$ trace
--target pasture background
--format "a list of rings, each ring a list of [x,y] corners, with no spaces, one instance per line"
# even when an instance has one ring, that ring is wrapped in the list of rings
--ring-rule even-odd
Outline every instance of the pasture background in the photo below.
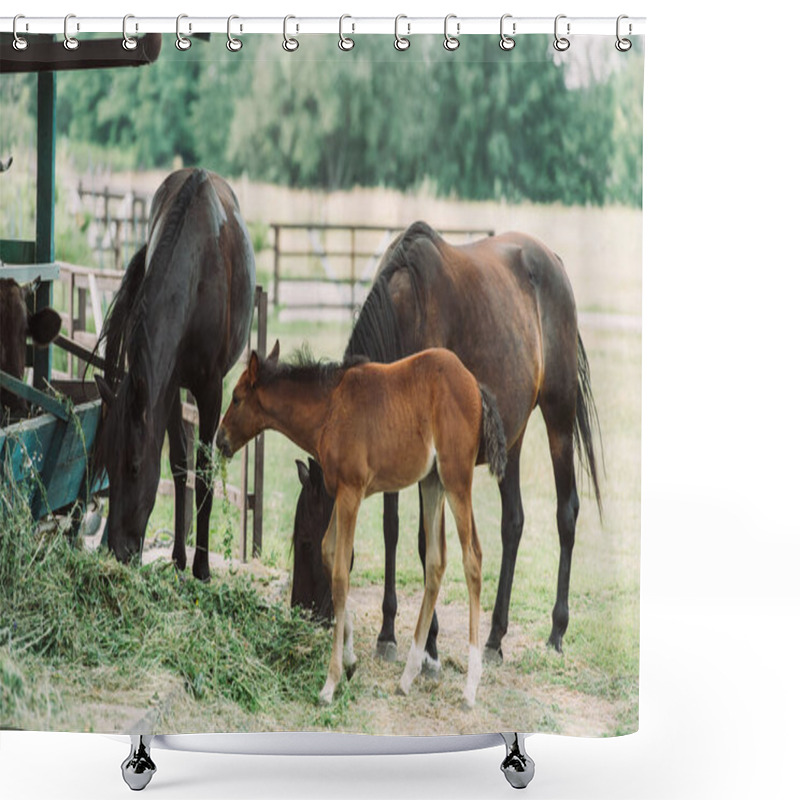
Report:
[[[531,791],[541,798],[651,798],[685,800],[715,796],[793,798],[796,793],[795,744],[798,709],[796,629],[800,603],[794,572],[800,555],[797,523],[782,500],[795,496],[797,430],[738,400],[743,365],[772,377],[771,396],[790,398],[795,394],[792,369],[797,290],[794,188],[800,179],[790,94],[794,52],[760,37],[759,23],[779,21],[781,31],[797,31],[798,9],[769,2],[760,15],[728,13],[730,7],[712,3],[703,16],[688,1],[628,5],[628,13],[648,13],[645,202],[644,540],[642,598],[642,728],[635,736],[598,742],[543,735],[529,743],[538,767]],[[443,756],[286,759],[158,753],[160,795],[169,798],[292,797],[500,798],[510,791],[496,771],[502,748]],[[3,732],[0,736],[0,768],[9,797],[107,798],[125,790],[117,767],[128,746],[98,736]],[[618,6],[573,0],[570,13],[617,15]],[[140,13],[178,14],[184,8],[141,0]],[[465,0],[455,9],[461,14],[486,14],[486,4]],[[293,13],[326,13],[321,4],[309,1],[295,4]],[[443,16],[454,8],[436,1],[424,3],[425,12]],[[42,0],[37,13],[64,14],[63,4]],[[350,13],[373,13],[375,4],[354,0]],[[409,2],[406,14],[423,9],[423,4]],[[540,13],[559,13],[561,8],[545,5]]]

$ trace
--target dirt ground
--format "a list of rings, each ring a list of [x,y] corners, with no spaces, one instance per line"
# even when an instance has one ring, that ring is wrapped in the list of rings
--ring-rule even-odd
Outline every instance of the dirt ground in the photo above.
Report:
[[[421,589],[413,591],[398,590],[398,615],[396,621],[398,657],[392,664],[375,656],[375,640],[381,624],[382,584],[351,588],[349,604],[353,616],[357,667],[348,689],[351,698],[348,719],[341,725],[310,725],[298,718],[298,709],[287,709],[286,718],[257,715],[231,723],[253,730],[334,728],[343,731],[396,735],[436,735],[525,729],[584,736],[613,735],[623,705],[561,686],[538,682],[536,674],[524,669],[522,656],[533,649],[550,659],[570,658],[547,649],[543,641],[537,641],[518,625],[512,624],[503,642],[505,658],[503,665],[485,665],[474,709],[464,708],[461,696],[467,668],[467,608],[456,602],[438,605],[441,672],[436,677],[420,675],[407,698],[396,693],[421,602]],[[220,711],[190,700],[173,675],[157,687],[142,687],[140,698],[129,698],[129,704],[139,707],[112,708],[99,696],[91,714],[95,729],[113,720],[115,729],[123,719],[129,731],[134,720],[143,728],[154,723],[158,729],[187,730],[209,730],[209,718]],[[269,601],[287,602],[291,577],[286,573],[253,561],[245,565],[235,561],[232,568],[252,575]],[[229,567],[218,554],[212,554],[212,573],[219,575]],[[170,557],[168,548],[147,550],[144,561]],[[481,644],[485,641],[491,624],[490,614],[483,612],[481,620]],[[219,719],[211,725],[218,730]]]

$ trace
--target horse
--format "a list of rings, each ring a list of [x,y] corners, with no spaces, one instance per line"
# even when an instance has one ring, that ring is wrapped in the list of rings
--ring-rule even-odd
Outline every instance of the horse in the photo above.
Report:
[[[376,277],[355,324],[344,357],[364,356],[375,362],[391,362],[432,346],[452,349],[470,372],[496,396],[508,447],[508,465],[500,482],[502,561],[490,632],[484,650],[486,662],[503,662],[502,640],[507,631],[510,596],[524,517],[520,485],[519,458],[529,419],[535,408],[540,408],[545,421],[557,495],[556,517],[560,546],[557,592],[548,644],[560,653],[569,618],[568,600],[571,564],[579,506],[574,465],[575,451],[590,475],[600,514],[602,507],[593,435],[600,432],[587,357],[578,329],[576,307],[571,286],[561,258],[537,238],[519,233],[508,233],[457,246],[449,244],[425,222],[416,222],[392,242],[380,262]],[[396,613],[395,562],[398,533],[398,501],[396,493],[384,494],[385,559],[383,620],[376,647],[378,656],[394,661],[397,650],[394,625]],[[436,643],[438,623],[435,613],[426,645],[425,667],[435,673],[440,667]],[[297,535],[320,541],[328,519],[324,518],[315,532],[302,528]],[[424,569],[426,561],[426,538],[420,521],[419,553]],[[309,488],[303,486],[298,506],[307,509]],[[314,589],[300,587],[296,595],[305,597]],[[320,512],[305,511],[308,521],[320,517]],[[303,566],[296,574],[311,575],[313,570]],[[320,560],[318,545],[308,558]]]
[[[0,369],[15,378],[22,380],[25,368],[26,352],[26,341],[29,336],[35,345],[42,347],[47,345],[58,336],[61,326],[61,318],[57,311],[49,307],[44,307],[33,313],[29,312],[27,300],[34,293],[31,284],[19,285],[16,280],[9,278],[0,278]],[[28,405],[25,400],[4,389],[0,389],[0,417],[21,418],[28,414]]]
[[[263,430],[276,429],[312,456],[321,467],[327,492],[335,499],[333,513],[321,546],[323,562],[331,585],[334,615],[333,648],[326,682],[320,694],[321,703],[330,703],[345,666],[349,674],[355,665],[352,623],[346,608],[357,512],[363,499],[377,492],[397,491],[420,481],[423,500],[423,523],[426,539],[426,582],[413,642],[399,687],[406,696],[422,665],[425,645],[445,567],[444,500],[448,501],[456,521],[469,597],[469,659],[464,698],[468,706],[474,706],[482,665],[478,643],[482,554],[472,510],[471,490],[475,463],[480,455],[500,481],[506,466],[505,438],[495,400],[450,350],[430,349],[388,365],[353,359],[327,365],[301,358],[296,364],[279,362],[279,342],[263,362],[255,351],[236,385],[216,439],[218,449],[227,458]]]
[[[132,257],[97,342],[105,345],[105,374],[96,378],[104,408],[96,449],[96,466],[107,471],[109,482],[108,546],[122,563],[141,554],[147,522],[154,504],[160,476],[160,458],[165,432],[169,439],[169,458],[175,489],[175,537],[172,558],[179,571],[186,568],[185,534],[192,519],[186,520],[187,445],[182,420],[181,387],[190,390],[196,400],[199,414],[199,441],[196,468],[197,537],[192,573],[199,580],[209,580],[208,533],[212,499],[209,472],[211,447],[221,411],[223,378],[236,362],[249,340],[255,294],[255,261],[252,245],[232,189],[220,176],[202,169],[188,168],[171,173],[154,194],[150,216],[148,242]]]

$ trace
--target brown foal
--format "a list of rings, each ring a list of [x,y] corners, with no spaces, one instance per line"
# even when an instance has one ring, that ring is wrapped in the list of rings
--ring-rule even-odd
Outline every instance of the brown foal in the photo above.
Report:
[[[228,457],[263,430],[273,429],[282,433],[321,463],[326,489],[335,500],[334,512],[322,543],[323,562],[331,581],[334,615],[333,646],[327,680],[319,696],[322,703],[330,703],[345,666],[349,671],[355,666],[351,621],[346,610],[356,520],[361,501],[373,493],[397,491],[421,481],[426,549],[425,589],[413,641],[399,688],[406,695],[422,666],[424,648],[446,562],[444,499],[448,501],[456,522],[469,597],[469,661],[464,697],[469,707],[474,704],[482,667],[478,643],[482,556],[473,514],[471,494],[474,467],[480,453],[485,455],[496,478],[502,479],[506,456],[505,437],[494,399],[450,350],[430,349],[388,365],[357,360],[345,364],[280,363],[278,342],[265,361],[252,352],[248,367],[239,379],[217,435],[217,448]]]

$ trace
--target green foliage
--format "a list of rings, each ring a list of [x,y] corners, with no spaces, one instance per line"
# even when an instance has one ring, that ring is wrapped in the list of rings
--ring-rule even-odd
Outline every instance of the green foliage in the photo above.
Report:
[[[641,203],[642,122],[641,115],[643,53],[638,42],[630,53],[619,54],[611,48],[587,55],[589,63],[581,68],[564,56],[556,63],[549,37],[531,37],[508,54],[498,50],[495,37],[473,37],[454,53],[444,52],[439,37],[415,36],[412,51],[399,54],[380,36],[359,37],[357,47],[345,56],[332,47],[329,37],[307,37],[296,55],[282,52],[277,37],[265,36],[253,41],[239,54],[228,53],[215,38],[182,54],[165,49],[156,63],[143,69],[67,72],[59,78],[58,127],[71,142],[90,143],[130,154],[136,168],[171,168],[176,158],[230,175],[246,174],[253,179],[294,186],[334,190],[379,185],[408,191],[429,184],[440,194],[472,199],[503,199],[572,204]],[[585,72],[584,80],[566,82],[567,69]]]

